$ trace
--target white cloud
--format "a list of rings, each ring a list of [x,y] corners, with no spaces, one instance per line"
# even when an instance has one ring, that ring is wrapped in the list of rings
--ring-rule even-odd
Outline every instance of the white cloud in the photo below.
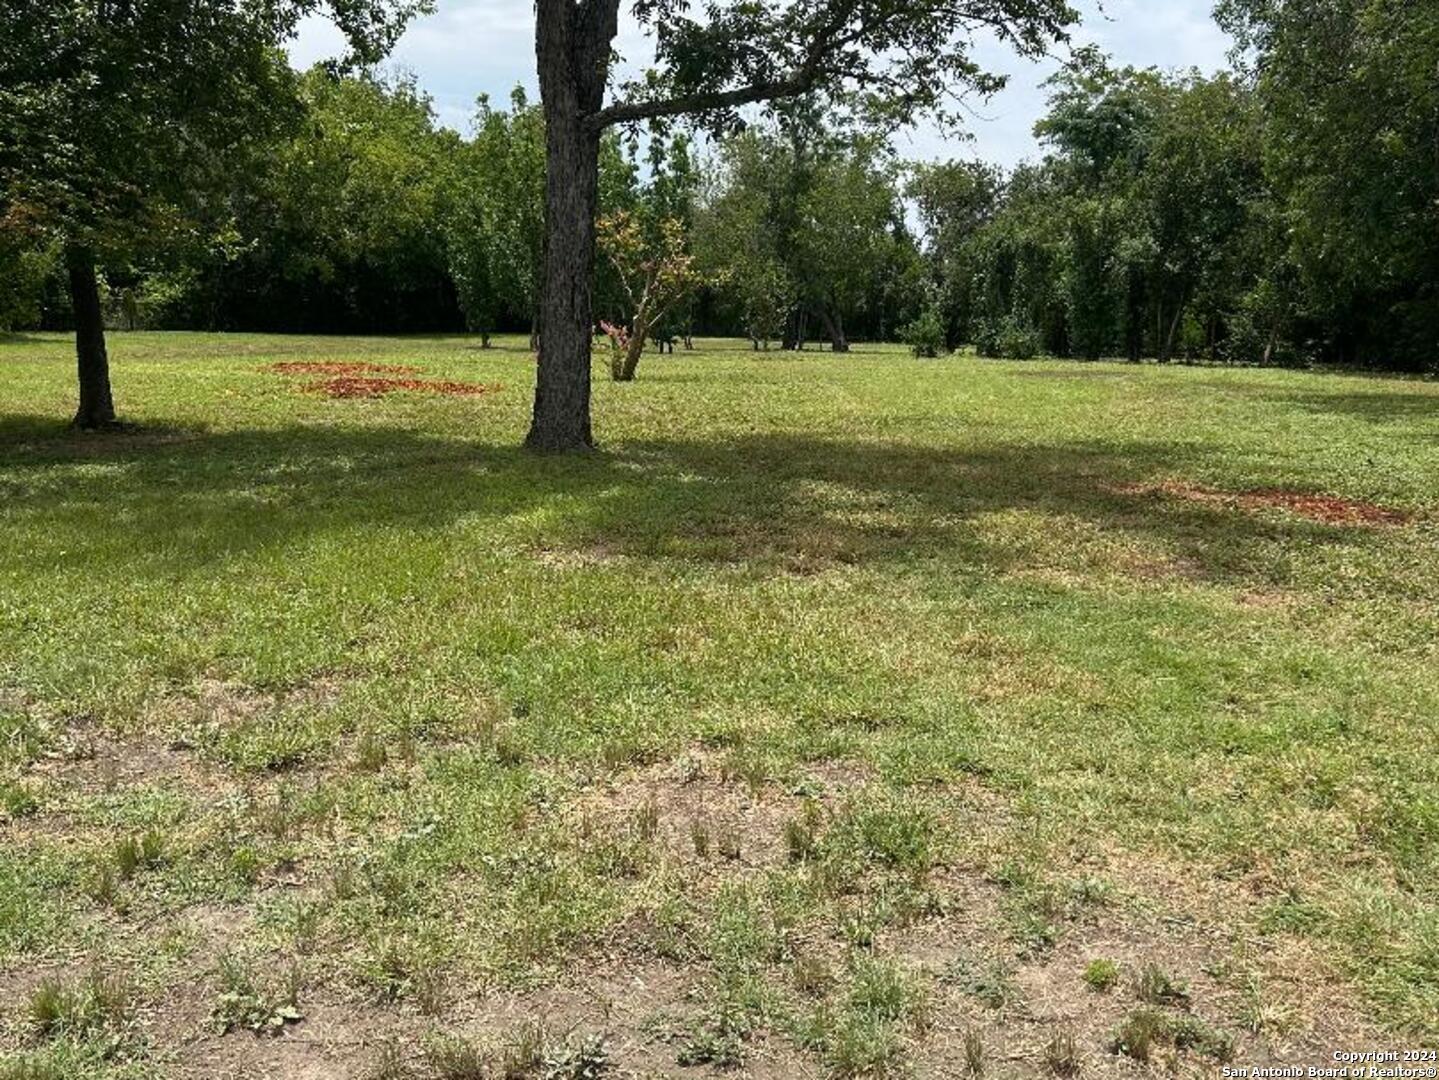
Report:
[[[466,131],[476,97],[483,92],[502,103],[517,83],[536,96],[533,35],[534,13],[532,0],[439,0],[437,13],[416,21],[403,35],[390,61],[416,74],[421,86],[433,96],[441,123]],[[1211,70],[1224,66],[1229,41],[1210,18],[1210,0],[1080,0],[1084,21],[1075,36],[1077,42],[1099,44],[1121,64]],[[968,140],[927,123],[897,138],[901,154],[917,158],[978,157],[1008,166],[1039,153],[1031,128],[1044,111],[1043,81],[1056,69],[1057,62],[1031,63],[1018,61],[1008,49],[992,41],[980,41],[975,56],[993,70],[1010,75],[1010,86],[989,102],[970,102],[974,113],[965,128],[974,137]],[[290,49],[291,61],[301,67],[344,52],[343,37],[322,18],[306,19]],[[642,65],[650,54],[650,45],[633,20],[623,19],[617,48],[631,71]]]

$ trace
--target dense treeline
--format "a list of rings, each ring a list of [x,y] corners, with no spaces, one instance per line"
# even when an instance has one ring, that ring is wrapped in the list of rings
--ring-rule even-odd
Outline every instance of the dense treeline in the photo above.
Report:
[[[906,167],[863,125],[836,129],[800,100],[764,123],[699,147],[667,128],[603,136],[598,211],[632,250],[597,260],[595,317],[634,330],[643,268],[668,267],[648,284],[683,282],[682,295],[649,298],[653,319],[643,335],[664,342],[702,331],[745,335],[760,349],[818,340],[841,352],[852,338],[908,338],[922,354],[973,344],[982,355],[1198,359],[1250,363],[1336,362],[1418,369],[1434,365],[1439,327],[1439,10],[1383,0],[1326,0],[1303,8],[1258,0],[1227,0],[1217,15],[1241,44],[1235,71],[1213,77],[1114,68],[1086,54],[1051,83],[1050,108],[1037,129],[1045,155],[1010,172],[968,161]],[[437,127],[429,102],[410,80],[338,75],[320,68],[293,78],[295,107],[252,166],[211,187],[187,241],[129,245],[103,261],[102,293],[111,325],[338,332],[539,330],[539,279],[544,237],[545,133],[541,110],[517,91],[504,109],[482,100],[467,135]],[[23,230],[22,206],[10,205],[0,233],[0,326],[67,325],[64,258]]]

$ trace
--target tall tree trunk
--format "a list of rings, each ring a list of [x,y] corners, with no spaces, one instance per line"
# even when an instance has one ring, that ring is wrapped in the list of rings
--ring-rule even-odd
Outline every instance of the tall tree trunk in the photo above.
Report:
[[[590,408],[591,382],[592,292],[598,177],[599,130],[586,120],[602,106],[612,43],[617,30],[618,0],[536,0],[536,55],[546,134],[546,210],[536,391],[532,423],[525,446],[539,451],[573,451],[593,448]]]
[[[81,429],[96,429],[115,425],[116,419],[111,389],[103,319],[93,255],[80,247],[67,250],[67,263],[70,293],[76,326],[76,343],[79,396],[79,405],[72,424]]]

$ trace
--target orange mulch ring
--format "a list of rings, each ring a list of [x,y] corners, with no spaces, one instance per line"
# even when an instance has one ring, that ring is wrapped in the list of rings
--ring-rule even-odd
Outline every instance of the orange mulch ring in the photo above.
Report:
[[[1412,520],[1412,514],[1364,501],[1320,494],[1289,491],[1278,489],[1261,489],[1237,493],[1225,492],[1172,481],[1155,485],[1128,485],[1117,490],[1125,494],[1150,495],[1158,494],[1187,500],[1249,509],[1279,508],[1323,524],[1348,525],[1402,525]]]
[[[420,369],[412,366],[356,362],[312,362],[296,361],[274,363],[260,370],[268,373],[288,375],[310,374],[339,376],[373,374],[410,375],[419,373]]]
[[[360,398],[379,398],[396,391],[417,391],[453,396],[474,396],[498,391],[501,387],[469,383],[430,380],[343,376],[309,382],[300,388],[305,392],[322,394],[335,398],[349,399]]]

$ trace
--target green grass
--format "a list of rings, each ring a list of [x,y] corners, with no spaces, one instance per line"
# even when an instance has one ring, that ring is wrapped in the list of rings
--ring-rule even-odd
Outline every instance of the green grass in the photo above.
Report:
[[[1064,947],[1107,919],[1159,927],[1176,894],[1210,888],[1228,990],[1175,970],[1210,1021],[1265,1038],[1266,1015],[1293,1033],[1324,1018],[1243,998],[1242,987],[1275,982],[1257,939],[1341,979],[1344,1013],[1410,1036],[1439,1039],[1439,530],[1439,384],[1347,375],[1050,362],[915,361],[895,347],[786,357],[708,341],[694,354],[646,358],[634,385],[595,382],[599,455],[542,459],[521,452],[534,368],[518,339],[483,353],[464,340],[117,334],[112,342],[117,405],[136,430],[104,437],[66,432],[74,380],[68,339],[40,334],[0,342],[0,987],[86,960],[123,974],[144,1006],[139,1030],[36,1039],[21,995],[0,995],[0,1050],[56,1075],[161,1075],[195,1031],[311,1022],[308,1002],[329,994],[428,1033],[488,994],[541,992],[604,956],[609,969],[669,964],[699,979],[698,997],[655,1005],[682,1011],[668,1055],[741,1062],[766,1038],[834,1073],[901,1072],[933,1039],[915,1004],[940,1023],[944,957],[899,960],[916,935],[972,917],[988,937],[966,948],[1061,980],[1104,1020],[1103,1032],[1031,1038],[1040,1069],[1045,1045],[1103,1060],[1135,996],[1089,992]],[[503,384],[490,396],[328,400],[260,367],[289,359],[416,364],[427,377]],[[1403,526],[1326,525],[1281,509],[1163,493],[1161,483],[1237,493],[1277,487],[1372,502],[1415,515]],[[1005,1012],[954,986],[977,1022]],[[833,979],[792,978],[813,953]]]

